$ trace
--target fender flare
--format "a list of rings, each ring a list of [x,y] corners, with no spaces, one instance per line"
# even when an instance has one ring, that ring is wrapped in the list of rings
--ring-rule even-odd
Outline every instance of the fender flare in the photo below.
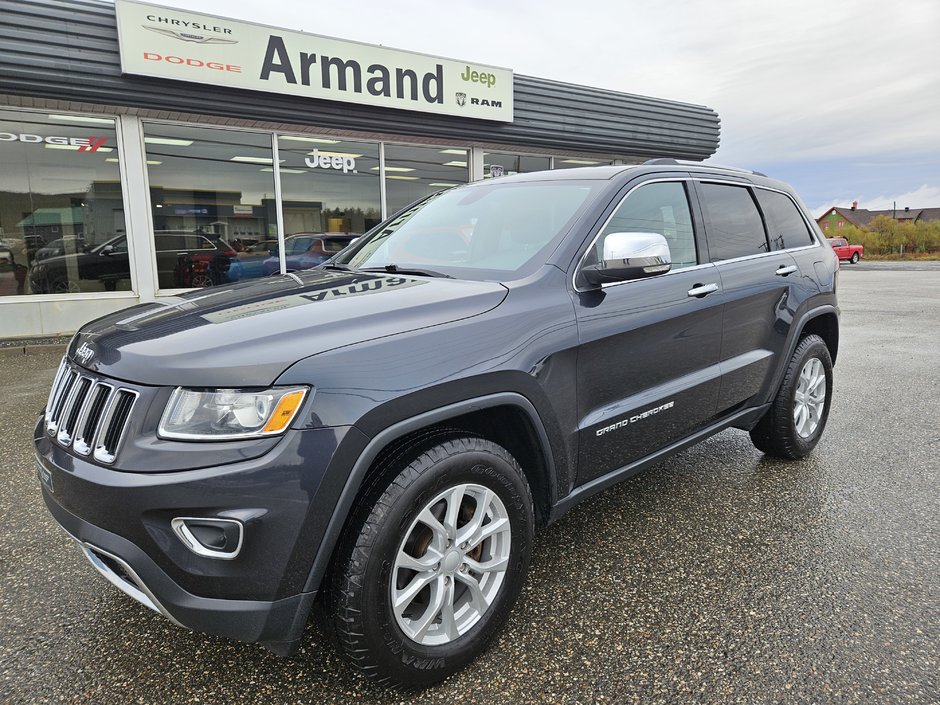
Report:
[[[834,314],[838,321],[839,310],[835,305],[827,304],[806,310],[791,326],[792,334],[786,348],[786,355],[782,360],[789,361],[792,357],[801,338],[801,334],[808,322],[823,315]],[[783,377],[786,371],[787,364],[780,364],[770,387],[770,398],[764,401],[771,401],[782,383]]]
[[[383,430],[370,439],[358,457],[351,470],[334,508],[315,556],[303,590],[307,592],[317,591],[328,568],[332,556],[367,473],[380,452],[391,443],[413,431],[468,413],[498,406],[516,406],[526,414],[536,434],[545,461],[549,491],[549,506],[553,505],[557,499],[554,458],[548,436],[543,423],[534,405],[523,395],[513,392],[502,392],[460,401],[401,420]]]

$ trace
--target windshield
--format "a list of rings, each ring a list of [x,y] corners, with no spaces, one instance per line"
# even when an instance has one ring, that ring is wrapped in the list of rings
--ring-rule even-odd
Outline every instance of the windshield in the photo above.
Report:
[[[421,270],[474,279],[508,279],[542,263],[552,251],[556,242],[599,186],[597,181],[572,180],[568,181],[492,182],[447,191],[413,206],[360,240],[333,262],[359,269]]]
[[[307,251],[313,242],[313,237],[294,237],[288,237],[285,241],[285,251],[287,255],[299,254]]]

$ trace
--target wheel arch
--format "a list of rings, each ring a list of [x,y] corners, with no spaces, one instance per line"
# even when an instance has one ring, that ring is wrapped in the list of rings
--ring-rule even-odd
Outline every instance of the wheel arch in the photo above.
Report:
[[[356,502],[389,470],[386,462],[395,457],[397,452],[425,442],[459,434],[480,436],[501,445],[519,462],[533,495],[536,524],[543,525],[549,521],[551,507],[557,500],[555,460],[546,429],[534,405],[523,395],[513,392],[503,392],[457,402],[398,421],[371,438],[355,462],[343,487],[313,561],[304,591],[316,591],[328,571],[337,545],[354,512]]]
[[[793,347],[794,351],[800,340],[811,334],[819,335],[826,344],[833,364],[835,366],[839,345],[839,326],[838,317],[834,309],[830,311],[822,311],[809,316],[803,323]],[[819,309],[815,309],[811,314]]]

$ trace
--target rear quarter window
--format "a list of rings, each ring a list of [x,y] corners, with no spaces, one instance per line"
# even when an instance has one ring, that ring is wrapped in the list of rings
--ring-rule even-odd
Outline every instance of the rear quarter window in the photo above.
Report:
[[[810,245],[814,243],[812,236],[797,206],[789,197],[782,193],[760,189],[755,189],[757,199],[765,218],[770,246],[772,250],[790,249]]]

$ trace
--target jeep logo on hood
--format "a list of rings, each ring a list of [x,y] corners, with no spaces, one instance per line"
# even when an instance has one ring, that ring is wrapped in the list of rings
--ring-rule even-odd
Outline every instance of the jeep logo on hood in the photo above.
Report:
[[[75,351],[75,355],[82,365],[86,365],[95,355],[95,349],[87,342],[83,342],[81,346]]]

